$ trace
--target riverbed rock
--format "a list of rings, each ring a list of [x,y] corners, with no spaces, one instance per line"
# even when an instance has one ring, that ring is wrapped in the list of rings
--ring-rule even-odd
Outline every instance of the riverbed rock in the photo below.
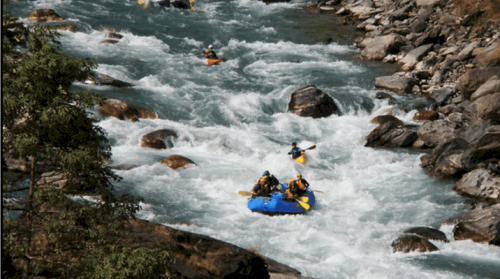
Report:
[[[500,177],[492,175],[491,170],[481,169],[476,169],[464,175],[457,183],[454,188],[454,190],[461,194],[491,201],[498,203],[500,198]]]
[[[439,114],[435,111],[430,110],[427,110],[423,111],[419,111],[414,115],[413,119],[419,121],[427,121],[425,120],[433,121],[439,119]]]
[[[92,71],[90,75],[88,77],[88,81],[89,81],[91,85],[100,85],[98,86],[105,85],[112,86],[122,88],[130,87],[133,85],[132,84],[119,80],[107,75],[93,71]]]
[[[126,118],[130,119],[134,117],[141,118],[146,118],[155,119],[159,116],[154,112],[146,108],[132,104],[130,104],[124,101],[116,99],[108,99],[103,106],[98,106],[98,109],[103,116],[112,116],[122,120]]]
[[[365,38],[359,45],[364,48],[361,53],[361,57],[371,60],[381,60],[388,54],[393,54],[399,52],[399,48],[407,44],[407,40],[403,36],[395,34],[388,35],[372,38]]]
[[[386,76],[378,77],[375,80],[375,87],[381,89],[385,89],[399,94],[410,93],[412,92],[412,87],[416,84],[416,80],[412,78],[403,76],[395,75],[390,76]]]
[[[464,74],[460,76],[459,81],[459,89],[462,94],[463,100],[470,100],[471,95],[482,85],[492,77],[495,76],[500,77],[500,67],[493,67],[486,69],[473,69],[468,71]]]
[[[473,50],[479,46],[480,45],[480,41],[477,40],[477,41],[472,42],[460,51],[461,52],[457,55],[457,59],[461,61],[465,60],[471,57]]]
[[[315,118],[326,117],[339,112],[339,110],[333,99],[328,95],[324,93],[313,85],[311,85],[306,87],[295,90],[291,95],[291,98],[288,104],[288,111],[303,117],[311,117]]]
[[[415,234],[427,239],[428,240],[436,240],[446,242],[448,242],[446,235],[441,231],[433,228],[425,227],[416,227],[404,231],[403,233],[408,234]]]
[[[479,67],[487,67],[500,66],[500,39],[499,41],[493,44],[487,48],[482,51],[481,53],[477,55],[474,61]]]
[[[458,218],[458,222],[453,231],[455,240],[470,240],[481,243],[488,243],[493,245],[500,246],[500,204],[499,203],[489,206],[482,204],[476,207],[468,213],[463,216]]]
[[[420,252],[427,252],[440,251],[437,247],[426,239],[422,237],[415,235],[403,235],[391,243],[391,245],[393,248],[393,252],[400,252],[407,253],[415,251]]]
[[[473,102],[481,97],[491,94],[495,93],[500,92],[500,78],[496,76],[495,76],[491,78],[488,81],[482,85],[471,95],[470,100]]]
[[[160,129],[162,130],[157,130],[149,133],[143,136],[141,140],[141,147],[145,147],[149,148],[160,149],[172,148],[173,146],[172,140],[174,140],[177,138],[177,134],[173,131],[168,129]]]
[[[477,99],[466,107],[465,111],[470,115],[474,115],[482,119],[486,120],[490,119],[497,122],[500,122],[500,92],[498,93],[492,94],[481,97]]]
[[[367,142],[366,141],[365,147],[382,147],[389,148],[408,147],[412,146],[418,137],[416,133],[415,127],[411,126],[399,126],[393,122],[387,122],[380,125],[371,132],[366,138]]]
[[[429,175],[440,178],[447,177],[454,177],[459,178],[466,171],[462,164],[461,158],[469,146],[467,141],[461,138],[451,138],[438,145],[433,149],[431,154],[424,155],[421,159],[421,167],[429,170]]]
[[[462,132],[460,136],[466,140],[469,144],[467,149],[462,156],[460,160],[464,169],[469,170],[477,168],[479,164],[488,160],[499,158],[500,150],[500,125],[496,125],[491,121],[479,120],[466,127],[466,130]]]
[[[427,44],[416,48],[412,50],[401,60],[399,62],[409,67],[414,67],[428,52],[432,50],[434,44]]]
[[[442,120],[438,120],[434,121],[427,121],[421,126],[417,129],[418,137],[424,141],[427,147],[433,148],[449,139],[454,137],[455,133],[455,129],[454,125],[446,121]]]
[[[187,165],[192,164],[196,165],[196,163],[192,161],[192,160],[182,156],[178,155],[172,155],[166,158],[161,161],[162,164],[165,164],[171,168],[171,169],[176,170]]]
[[[65,18],[56,13],[53,9],[38,9],[33,12],[27,16],[27,19],[33,21],[61,21],[65,19]]]
[[[75,24],[64,24],[62,25],[54,25],[54,29],[55,28],[59,30],[65,31],[69,31],[74,33],[80,30],[79,29]]]
[[[444,105],[450,98],[454,96],[455,92],[456,91],[452,88],[448,87],[443,87],[438,89],[430,91],[429,97],[432,99],[440,106]]]
[[[440,3],[443,0],[416,0],[416,6],[420,8],[421,7],[432,7]]]
[[[432,26],[428,25],[428,26],[421,36],[414,41],[413,46],[418,47],[425,44],[439,44],[439,45],[443,44],[446,40],[446,36],[445,36],[441,33],[442,29],[442,27],[438,25],[439,26]]]
[[[106,39],[102,40],[98,43],[105,44],[115,44],[119,42],[118,40],[110,39]]]
[[[401,120],[396,117],[392,115],[379,115],[372,119],[370,122],[374,124],[382,125],[388,122],[394,123],[397,126],[403,126],[404,124]]]
[[[119,39],[123,38],[123,36],[119,34],[111,32],[112,33],[109,33],[105,34],[105,37],[112,39]]]
[[[387,93],[383,92],[377,92],[375,96],[376,99],[387,99],[390,101],[388,102],[394,101],[397,99],[395,98],[391,95]]]

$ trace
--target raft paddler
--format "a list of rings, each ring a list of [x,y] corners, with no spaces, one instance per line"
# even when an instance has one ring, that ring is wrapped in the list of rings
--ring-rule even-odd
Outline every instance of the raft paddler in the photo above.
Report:
[[[299,189],[298,185],[294,179],[290,179],[287,184],[287,188],[285,192],[285,200],[291,200],[297,197],[299,193]]]
[[[262,176],[259,180],[254,186],[251,192],[254,196],[265,196],[270,194],[272,183],[271,185],[270,175],[269,171],[266,170],[262,175]]]
[[[292,144],[292,148],[290,152],[288,152],[288,155],[292,155],[292,158],[295,159],[296,159],[302,155],[305,151],[296,146],[296,144],[294,141]]]
[[[306,193],[306,189],[310,186],[308,182],[304,179],[303,180],[302,175],[301,173],[297,173],[297,180],[295,180],[297,185],[298,185],[299,193],[297,194],[301,195]]]
[[[213,49],[213,47],[211,44],[208,48],[208,51],[203,51],[204,58],[205,57],[209,59],[219,59],[219,57],[218,57]]]

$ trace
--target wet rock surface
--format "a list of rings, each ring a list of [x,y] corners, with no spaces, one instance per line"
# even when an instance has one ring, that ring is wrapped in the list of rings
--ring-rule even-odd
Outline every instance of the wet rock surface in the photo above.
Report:
[[[148,118],[153,119],[158,118],[158,115],[154,112],[146,108],[125,102],[121,100],[115,99],[108,99],[103,106],[98,106],[99,112],[104,116],[110,116],[115,117],[121,120],[130,119],[135,117],[140,118]]]
[[[311,85],[306,87],[298,89],[291,94],[291,98],[288,104],[288,111],[303,117],[311,117],[315,118],[326,117],[339,112],[339,110],[333,99],[331,97],[324,93],[313,85]]]
[[[177,137],[177,133],[174,131],[167,129],[160,129],[162,130],[157,130],[149,133],[143,136],[141,140],[141,147],[145,147],[149,148],[160,149],[172,148],[173,146],[173,142]]]
[[[393,252],[400,252],[407,253],[416,251],[419,252],[428,252],[439,251],[439,249],[425,238],[415,235],[403,235],[391,243],[391,245],[393,248]]]
[[[180,155],[172,155],[162,160],[161,163],[166,165],[170,167],[171,169],[176,170],[190,164],[196,165],[197,164],[190,159],[189,159]]]

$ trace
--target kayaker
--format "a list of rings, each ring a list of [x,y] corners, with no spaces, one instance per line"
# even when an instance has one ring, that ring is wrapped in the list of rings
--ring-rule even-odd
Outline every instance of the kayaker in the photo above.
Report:
[[[303,180],[302,175],[301,173],[297,173],[297,180],[295,180],[298,186],[299,192],[298,194],[301,195],[306,193],[306,189],[310,186],[308,182],[304,179]]]
[[[292,148],[290,152],[288,152],[288,155],[292,155],[293,160],[294,159],[297,159],[299,157],[304,153],[304,151],[298,147],[297,147],[295,142],[292,143]]]
[[[211,44],[208,48],[208,51],[205,51],[203,52],[204,56],[205,57],[209,59],[219,59],[219,57],[218,57],[213,49],[213,47]]]
[[[269,171],[266,170],[262,175],[262,176],[259,180],[254,186],[251,192],[253,195],[258,196],[263,196],[268,195],[271,191],[271,186],[270,175]]]
[[[285,193],[285,200],[290,200],[298,196],[298,194],[299,190],[298,185],[294,179],[291,179],[287,184],[287,189]]]

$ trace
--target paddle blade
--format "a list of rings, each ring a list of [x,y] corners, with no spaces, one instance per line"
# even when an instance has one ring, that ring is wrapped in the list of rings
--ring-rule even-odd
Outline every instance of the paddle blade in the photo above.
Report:
[[[302,201],[298,199],[296,199],[299,204],[306,210],[309,210],[310,209],[310,205],[305,202]]]
[[[307,196],[302,196],[304,197],[298,197],[297,199],[303,202],[307,203],[309,199]]]
[[[240,191],[237,193],[241,196],[250,196],[253,194],[251,192],[245,191]]]
[[[304,150],[312,150],[316,148],[316,145],[314,145],[310,147]]]
[[[222,63],[223,62],[226,62],[228,60],[225,58],[221,58]]]
[[[322,193],[324,192],[316,190],[312,190],[310,191],[321,193]]]

